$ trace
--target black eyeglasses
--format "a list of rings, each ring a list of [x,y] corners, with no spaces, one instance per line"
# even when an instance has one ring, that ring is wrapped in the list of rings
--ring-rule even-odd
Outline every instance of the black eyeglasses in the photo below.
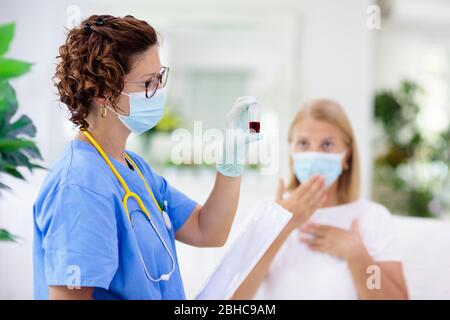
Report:
[[[145,94],[146,98],[150,98],[154,96],[158,88],[164,88],[167,82],[169,71],[169,67],[165,67],[163,66],[159,72],[159,73],[151,77],[151,78],[144,82],[139,82],[125,81],[126,83],[130,83],[143,86],[145,87]]]

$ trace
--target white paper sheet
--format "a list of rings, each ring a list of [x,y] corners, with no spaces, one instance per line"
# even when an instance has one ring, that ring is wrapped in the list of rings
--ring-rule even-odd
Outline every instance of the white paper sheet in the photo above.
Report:
[[[283,229],[292,216],[290,212],[273,202],[268,201],[259,203],[252,212],[250,216],[251,218],[246,227],[224,256],[220,263],[199,292],[195,299],[200,300],[226,300],[230,298],[245,279],[279,234]]]

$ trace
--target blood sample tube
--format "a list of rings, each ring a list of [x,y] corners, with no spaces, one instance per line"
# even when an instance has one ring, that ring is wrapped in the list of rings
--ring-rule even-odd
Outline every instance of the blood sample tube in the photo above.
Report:
[[[258,104],[253,104],[248,107],[249,132],[252,133],[259,133],[260,131],[260,108]]]

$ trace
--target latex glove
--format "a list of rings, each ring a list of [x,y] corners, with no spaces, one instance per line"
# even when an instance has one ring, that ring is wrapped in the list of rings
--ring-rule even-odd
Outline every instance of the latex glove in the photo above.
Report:
[[[226,131],[224,143],[224,147],[222,157],[216,164],[216,170],[225,176],[236,177],[242,175],[245,160],[247,153],[249,143],[262,139],[262,135],[259,133],[250,133],[248,129],[248,110],[250,105],[257,104],[255,98],[249,96],[245,96],[237,99],[226,117]],[[235,136],[234,143],[227,143],[227,136],[229,140],[231,135]]]

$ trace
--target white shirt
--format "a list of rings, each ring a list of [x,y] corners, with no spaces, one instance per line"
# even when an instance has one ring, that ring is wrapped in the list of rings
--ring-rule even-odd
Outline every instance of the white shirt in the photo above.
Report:
[[[256,296],[257,299],[357,299],[357,292],[345,260],[326,254],[312,251],[303,243],[299,241],[300,231],[296,229],[288,238],[275,257],[264,281]],[[366,248],[374,261],[400,261],[397,250],[391,215],[389,211],[382,205],[363,199],[351,203],[317,210],[310,219],[311,222],[333,226],[349,230],[353,219],[357,218],[359,222],[359,229]]]

